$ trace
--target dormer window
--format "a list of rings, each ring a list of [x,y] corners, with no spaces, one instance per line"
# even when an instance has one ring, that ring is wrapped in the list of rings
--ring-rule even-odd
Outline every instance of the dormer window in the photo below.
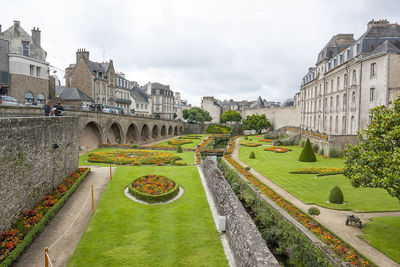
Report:
[[[23,41],[22,40],[22,44],[23,54],[25,56],[30,56],[30,49],[29,42]]]

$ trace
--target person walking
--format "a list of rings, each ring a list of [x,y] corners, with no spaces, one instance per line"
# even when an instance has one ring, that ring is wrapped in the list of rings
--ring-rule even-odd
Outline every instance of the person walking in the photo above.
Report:
[[[47,100],[47,101],[44,107],[45,112],[45,116],[49,116],[49,114],[52,108],[51,105],[52,105],[52,101],[51,100]]]
[[[60,100],[57,100],[55,105],[53,106],[56,108],[55,112],[55,116],[61,116],[61,114],[64,109],[63,105]]]

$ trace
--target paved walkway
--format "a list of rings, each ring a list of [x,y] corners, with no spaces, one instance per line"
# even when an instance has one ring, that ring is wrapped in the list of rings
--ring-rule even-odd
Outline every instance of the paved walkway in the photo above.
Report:
[[[64,205],[46,227],[42,233],[37,237],[34,240],[27,250],[21,255],[15,265],[17,267],[35,266],[44,267],[44,249],[50,246],[60,237],[73,221],[81,209],[90,191],[92,185],[94,185],[94,196],[95,208],[101,196],[108,184],[109,180],[110,171],[109,167],[95,167],[91,166],[91,171],[89,174]],[[91,197],[83,207],[80,215],[70,229],[53,247],[49,249],[49,255],[54,267],[59,266],[66,266],[80,240],[91,217]],[[112,167],[112,172],[116,169]]]
[[[322,213],[316,218],[320,223],[328,228],[337,235],[347,242],[379,266],[400,266],[400,265],[381,252],[370,245],[361,239],[356,236],[362,234],[363,234],[362,230],[353,226],[346,226],[345,224],[346,216],[351,213],[348,211],[342,211],[329,209],[321,207],[318,207]],[[307,213],[309,208],[317,205],[309,205],[304,203],[280,187],[258,172],[251,168],[250,172],[257,178],[287,200],[291,202],[303,211]],[[369,218],[383,216],[400,216],[400,212],[378,212],[376,213],[364,213],[363,218],[363,223],[367,222]],[[248,165],[239,160],[239,139],[237,139],[235,145],[234,150],[231,157],[246,168]]]

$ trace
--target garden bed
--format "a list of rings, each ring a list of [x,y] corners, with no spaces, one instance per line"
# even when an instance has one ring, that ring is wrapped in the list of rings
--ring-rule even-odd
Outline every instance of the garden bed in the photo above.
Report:
[[[181,158],[175,154],[167,152],[158,152],[146,150],[133,149],[135,150],[130,150],[112,151],[114,150],[99,152],[93,152],[89,153],[88,162],[108,163],[123,164],[139,165],[144,164],[172,164]]]
[[[70,196],[76,189],[91,170],[88,168],[80,168],[75,172],[73,173],[50,194],[43,197],[43,200],[33,209],[29,209],[25,211],[23,216],[8,230],[0,234],[0,267],[10,266],[31,243],[36,236],[41,232],[42,232],[48,222],[54,217],[57,212],[64,204]]]
[[[163,176],[155,175],[146,175],[134,180],[129,186],[129,193],[136,198],[145,202],[150,203],[164,202],[168,201],[173,198],[178,194],[179,190],[179,186],[173,181]]]
[[[285,148],[274,146],[273,147],[269,147],[264,149],[265,151],[269,151],[277,153],[285,153],[293,150],[291,149]]]

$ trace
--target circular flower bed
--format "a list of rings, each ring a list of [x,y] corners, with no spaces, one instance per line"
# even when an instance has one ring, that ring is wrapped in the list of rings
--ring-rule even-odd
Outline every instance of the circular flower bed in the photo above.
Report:
[[[161,163],[166,164],[170,164],[181,158],[175,154],[166,152],[155,151],[145,150],[132,149],[130,150],[118,150],[110,151],[94,152],[90,153],[88,158],[88,162],[108,163],[123,164],[131,164],[135,165],[148,164],[159,164]]]
[[[192,143],[192,141],[187,139],[176,139],[168,141],[168,144],[173,145],[180,145]]]
[[[149,175],[138,178],[131,183],[128,188],[130,194],[136,198],[140,200],[144,201],[148,203],[165,202],[173,198],[178,194],[179,190],[179,186],[173,181],[163,176],[155,175]]]
[[[289,151],[293,151],[291,149],[279,147],[273,146],[274,147],[270,147],[263,149],[266,151],[271,151],[277,153],[284,153]]]
[[[248,142],[250,143],[241,143],[240,145],[248,147],[254,147],[261,146],[261,144],[259,143],[252,143]]]

